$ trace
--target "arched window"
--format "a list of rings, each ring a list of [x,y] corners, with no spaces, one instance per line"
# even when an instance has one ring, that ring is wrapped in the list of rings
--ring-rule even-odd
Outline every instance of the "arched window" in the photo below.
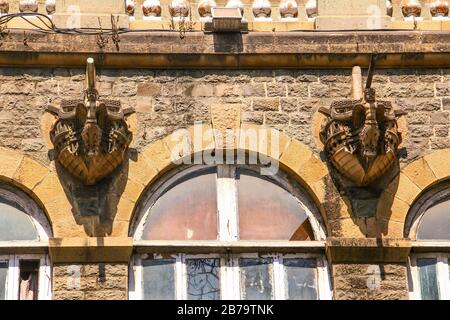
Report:
[[[320,215],[301,186],[281,172],[273,176],[262,176],[257,166],[220,165],[216,166],[193,166],[173,172],[150,189],[137,212],[132,228],[135,244],[141,254],[135,256],[133,276],[130,280],[130,298],[140,299],[308,299],[331,298],[326,261],[319,248],[325,236],[320,220]]]
[[[450,299],[450,267],[449,269],[450,251],[450,183],[443,183],[426,192],[411,208],[406,225],[405,236],[414,240],[410,266],[410,294],[413,299],[433,300],[444,299]]]
[[[50,270],[48,256],[44,254],[23,254],[29,247],[39,248],[43,245],[47,245],[48,239],[51,234],[51,228],[43,212],[26,194],[15,188],[1,184],[0,187],[0,247],[8,248],[8,254],[2,254],[0,251],[0,300],[26,300],[49,299],[51,291]]]

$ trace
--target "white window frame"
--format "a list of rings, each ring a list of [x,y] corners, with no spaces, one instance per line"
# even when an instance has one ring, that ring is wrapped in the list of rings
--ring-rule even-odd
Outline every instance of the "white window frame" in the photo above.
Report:
[[[198,171],[210,169],[216,167],[217,169],[216,181],[217,207],[217,219],[218,241],[238,241],[239,237],[239,220],[238,197],[238,191],[237,180],[235,176],[237,167],[243,167],[256,172],[255,166],[243,165],[225,165],[203,166],[200,168],[196,165],[185,168],[175,173],[167,179],[157,184],[149,190],[151,195],[143,204],[137,208],[137,212],[143,212],[142,214],[138,214],[132,222],[130,230],[132,230],[131,235],[136,240],[142,239],[145,223],[140,223],[146,221],[152,207],[157,200],[165,191],[171,185],[181,178],[187,175]],[[305,212],[308,218],[314,233],[315,241],[326,240],[325,230],[321,223],[322,219],[318,211],[313,213],[303,201],[307,202],[307,199],[300,200],[293,187],[284,179],[276,175],[269,177],[279,184],[293,196]],[[187,244],[193,240],[186,240]],[[284,174],[280,171],[279,175]]]
[[[19,267],[20,261],[29,260],[35,260],[39,261],[38,295],[37,300],[51,300],[51,269],[48,256],[47,255],[27,254],[20,254],[16,255],[10,254],[12,255],[0,255],[0,261],[8,261],[9,265],[7,275],[5,300],[18,300],[19,296],[19,285],[20,269]]]
[[[51,265],[49,256],[46,254],[48,246],[48,240],[52,234],[51,226],[45,214],[37,204],[27,194],[15,187],[7,184],[0,184],[0,196],[13,203],[17,204],[27,215],[36,229],[38,237],[36,240],[26,240],[0,241],[0,248],[9,254],[0,255],[0,261],[9,261],[6,296],[5,300],[17,300],[19,296],[19,275],[20,277],[19,262],[22,260],[39,260],[38,300],[51,300],[52,285],[51,276]],[[26,254],[26,252],[33,252],[33,254]],[[21,251],[21,255],[16,253]]]
[[[437,260],[436,269],[436,275],[438,284],[439,296],[439,300],[450,300],[450,272],[449,268],[450,254],[448,253],[443,253],[432,252],[428,253],[418,253],[410,255],[410,261],[409,265],[410,271],[410,284],[409,295],[411,300],[421,300],[421,289],[419,272],[417,264],[417,259],[424,258],[432,258]]]
[[[255,171],[257,166],[239,165],[220,165],[206,166],[194,166],[180,168],[168,178],[154,185],[149,191],[150,196],[136,210],[139,214],[135,216],[130,229],[136,245],[148,245],[149,252],[159,252],[151,247],[150,243],[168,246],[174,243],[181,249],[178,253],[171,255],[177,259],[175,272],[176,282],[176,298],[182,300],[187,299],[187,293],[186,268],[184,262],[186,257],[207,258],[221,258],[220,280],[222,300],[241,299],[240,288],[239,257],[266,256],[274,257],[274,276],[280,279],[274,279],[274,299],[285,299],[284,289],[281,280],[283,273],[282,257],[311,258],[316,259],[317,265],[316,269],[317,275],[316,279],[318,287],[318,300],[332,300],[332,291],[328,265],[324,254],[299,253],[298,241],[278,241],[283,249],[282,253],[271,254],[257,247],[265,247],[270,248],[276,241],[243,241],[239,239],[238,181],[236,177],[236,168],[241,167]],[[169,186],[181,178],[197,171],[206,170],[216,167],[217,221],[217,227],[218,235],[217,240],[205,241],[188,240],[184,241],[151,241],[141,240],[146,221],[153,205]],[[269,177],[279,184],[293,196],[304,210],[312,227],[315,239],[314,241],[309,241],[310,245],[320,243],[320,253],[324,248],[325,232],[319,211],[312,213],[305,203],[310,204],[307,199],[300,199],[299,194],[294,187],[289,184],[284,173],[281,172],[277,175]],[[129,300],[139,300],[143,299],[142,284],[143,277],[142,260],[148,255],[145,253],[141,255],[135,255],[134,262],[130,267],[129,292]],[[240,245],[245,246],[244,252],[250,253],[240,253],[232,252],[226,253],[216,252],[214,247],[206,254],[196,253],[194,249],[206,243],[226,248],[231,247],[239,251]],[[183,252],[182,247],[194,248],[188,254]],[[259,250],[253,251],[248,250],[253,246]],[[286,255],[290,247],[293,251]],[[318,252],[316,246],[313,252]]]
[[[273,293],[272,294],[273,300],[283,300],[287,299],[287,292],[284,268],[283,259],[314,259],[316,262],[316,270],[317,293],[318,300],[332,300],[331,290],[326,259],[323,255],[317,254],[281,254],[275,253],[261,254],[253,253],[231,254],[186,254],[182,253],[178,254],[161,255],[157,254],[153,255],[153,259],[166,259],[169,257],[175,260],[174,272],[175,278],[175,300],[188,300],[187,285],[187,272],[185,263],[186,259],[220,259],[220,300],[242,300],[241,285],[241,271],[239,267],[239,259],[246,258],[273,258],[272,272],[271,276]],[[130,279],[130,300],[143,300],[143,272],[142,261],[151,257],[147,254],[143,254],[135,257],[133,266],[130,270],[133,275]]]

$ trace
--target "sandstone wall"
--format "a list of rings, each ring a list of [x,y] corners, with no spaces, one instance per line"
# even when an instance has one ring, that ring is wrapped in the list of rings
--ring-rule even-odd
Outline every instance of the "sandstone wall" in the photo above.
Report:
[[[210,122],[209,106],[215,103],[235,103],[241,105],[242,112],[241,119],[245,122],[273,127],[309,146],[319,159],[322,155],[317,136],[318,124],[316,114],[320,106],[328,106],[333,99],[349,98],[351,90],[351,70],[280,70],[224,71],[202,70],[169,71],[155,70],[99,70],[98,89],[101,96],[121,100],[124,105],[134,107],[137,112],[138,126],[132,146],[139,151],[180,128],[190,127],[197,121]],[[45,166],[50,166],[45,134],[41,129],[41,118],[47,106],[58,105],[61,99],[78,99],[82,97],[84,71],[77,69],[26,69],[2,68],[0,72],[0,94],[3,100],[0,106],[0,146],[19,151],[38,161]],[[373,81],[378,97],[392,101],[395,107],[408,111],[404,128],[404,142],[400,149],[400,163],[401,167],[435,150],[450,148],[450,69],[405,69],[401,70],[379,70]],[[102,264],[55,265],[53,269],[53,299],[126,299],[128,271],[126,264]],[[361,260],[361,264],[336,264],[331,267],[336,299],[379,298],[407,299],[406,264],[378,264],[381,287],[367,291],[367,281],[378,281],[378,275],[372,277],[373,266]],[[379,230],[379,224],[387,222],[382,220],[351,217],[331,179],[327,178],[323,205],[327,214],[329,236],[340,237],[377,237],[388,232]],[[80,271],[80,286],[73,286],[72,273]],[[403,224],[398,224],[397,235],[401,235]]]
[[[312,134],[312,119],[319,106],[328,106],[332,99],[350,97],[351,87],[351,70],[325,70],[215,71],[196,71],[99,70],[99,91],[102,96],[121,100],[123,104],[135,107],[138,114],[139,128],[133,144],[138,150],[159,138],[163,137],[177,129],[190,126],[196,121],[209,120],[209,106],[213,103],[240,103],[243,107],[242,121],[271,126],[280,130],[308,145],[318,154],[320,150]],[[49,163],[46,147],[40,129],[40,118],[48,105],[58,105],[61,99],[82,97],[84,71],[76,69],[24,69],[2,68],[0,72],[0,93],[4,102],[0,105],[0,146],[20,150],[45,164]],[[450,69],[410,70],[379,70],[373,82],[379,98],[385,98],[392,101],[396,107],[407,111],[408,132],[401,153],[402,163],[408,162],[434,149],[449,148]]]
[[[128,293],[128,268],[127,264],[111,264],[101,263],[99,264],[59,264],[53,266],[53,299],[60,300],[122,300],[127,299]]]

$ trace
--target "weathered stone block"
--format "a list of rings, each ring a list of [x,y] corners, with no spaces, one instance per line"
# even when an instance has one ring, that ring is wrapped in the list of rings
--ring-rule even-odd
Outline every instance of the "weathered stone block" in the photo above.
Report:
[[[380,14],[386,15],[386,2],[383,0],[318,0],[317,3],[318,11],[319,15],[326,16],[330,16],[339,15],[348,16],[369,15],[370,13],[368,10],[374,7],[380,10]]]
[[[257,98],[253,99],[253,110],[258,111],[278,111],[280,106],[280,99],[278,98]]]
[[[291,84],[288,84],[288,89],[287,87],[288,92],[288,96],[297,97],[307,97],[309,96],[308,89],[308,84],[306,83],[295,83]]]
[[[431,115],[431,123],[434,124],[449,124],[449,113],[447,112],[436,112]]]
[[[278,112],[266,112],[265,115],[265,123],[268,124],[279,124],[288,125],[289,123],[289,116],[286,114]]]
[[[436,83],[436,95],[438,96],[442,96],[442,97],[446,96],[450,96],[450,81],[446,81],[448,82],[440,83]]]
[[[286,85],[281,83],[268,83],[266,84],[267,88],[267,96],[272,97],[285,97],[286,95]]]
[[[161,91],[161,87],[159,84],[150,82],[145,82],[143,83],[139,83],[137,87],[137,95],[140,96],[151,97],[160,95]]]
[[[88,0],[56,0],[56,7],[57,13],[69,13],[73,11],[73,7],[77,7],[80,12],[85,13],[96,13],[119,14],[125,14],[125,8],[124,1],[120,0],[96,0],[95,2]]]

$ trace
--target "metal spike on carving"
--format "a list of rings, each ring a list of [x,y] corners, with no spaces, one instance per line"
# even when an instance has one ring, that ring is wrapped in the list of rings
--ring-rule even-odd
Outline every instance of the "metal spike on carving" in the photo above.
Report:
[[[375,91],[371,86],[376,56],[374,56],[369,67],[368,77],[365,89],[362,90],[361,67],[353,67],[353,100],[333,101],[330,108],[322,108],[318,110],[327,117],[327,122],[321,127],[320,138],[325,147],[325,151],[333,166],[343,175],[359,185],[364,186],[368,185],[379,178],[389,170],[397,159],[397,149],[402,140],[401,134],[398,130],[397,118],[407,113],[393,109],[391,102],[376,100]]]
[[[126,117],[135,112],[132,108],[123,109],[119,101],[111,100],[99,100],[99,95],[96,86],[96,73],[93,59],[87,59],[86,79],[86,87],[83,100],[63,100],[59,108],[48,108],[48,111],[57,117],[57,122],[52,126],[50,137],[55,149],[57,161],[73,175],[87,185],[93,185],[110,174],[124,161],[129,145],[132,140],[132,134],[128,128]]]

